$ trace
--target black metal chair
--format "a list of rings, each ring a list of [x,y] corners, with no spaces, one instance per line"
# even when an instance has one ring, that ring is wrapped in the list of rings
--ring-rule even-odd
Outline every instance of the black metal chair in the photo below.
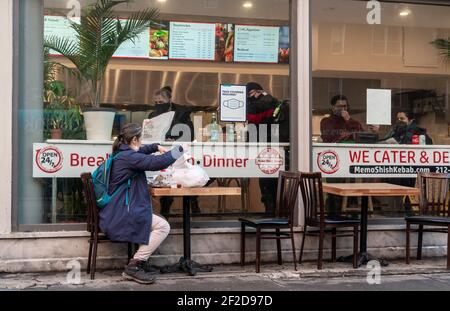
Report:
[[[423,232],[433,232],[446,233],[448,242],[447,249],[447,269],[450,269],[450,215],[448,203],[449,185],[450,174],[426,173],[418,173],[418,184],[421,192],[419,205],[420,207],[419,215],[409,216],[405,218],[406,222],[406,264],[410,264],[410,235],[411,231],[418,231],[417,259],[422,260]],[[418,230],[412,230],[410,225],[418,225]],[[432,227],[434,228],[425,228],[425,226]]]
[[[336,263],[337,237],[353,237],[353,267],[357,269],[358,249],[358,236],[360,220],[353,219],[345,217],[327,217],[324,206],[323,190],[321,173],[300,173],[300,187],[302,196],[304,212],[304,231],[300,253],[299,260],[301,264],[306,236],[319,236],[318,270],[321,270],[323,266],[323,249],[325,234],[327,231],[331,231],[332,237],[332,261]],[[344,233],[338,234],[337,228],[353,227],[353,234]],[[308,232],[308,227],[316,228],[315,231]]]
[[[90,277],[93,281],[95,278],[96,266],[98,243],[116,242],[110,240],[106,235],[102,234],[99,225],[99,218],[98,209],[96,203],[93,184],[92,177],[91,173],[81,173],[81,178],[83,186],[83,192],[86,200],[87,206],[87,231],[90,232],[89,247],[89,251],[87,269],[87,274],[90,274]],[[128,243],[128,261],[132,258],[134,250],[137,247],[131,243]]]
[[[298,196],[299,178],[299,174],[290,172],[280,172],[279,177],[278,184],[276,205],[274,218],[262,219],[240,218],[241,226],[241,265],[245,266],[245,249],[246,227],[251,227],[256,229],[256,272],[260,273],[261,255],[261,239],[275,239],[277,243],[277,254],[278,264],[282,266],[281,239],[291,239],[295,271],[297,269],[293,225],[294,211]],[[288,232],[282,232],[281,229],[289,229]],[[264,230],[271,230],[269,231],[262,231]]]

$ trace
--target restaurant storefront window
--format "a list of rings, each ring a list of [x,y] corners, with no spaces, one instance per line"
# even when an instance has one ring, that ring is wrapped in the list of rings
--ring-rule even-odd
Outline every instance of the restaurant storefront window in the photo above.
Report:
[[[176,107],[174,119],[192,131],[189,135],[172,132],[162,136],[161,143],[171,147],[175,141],[188,143],[194,157],[193,162],[203,167],[211,178],[208,186],[240,185],[244,196],[234,198],[196,197],[192,212],[196,223],[208,226],[231,226],[240,215],[272,215],[275,203],[276,181],[279,170],[289,170],[290,148],[289,102],[291,89],[290,70],[290,0],[272,0],[245,2],[236,0],[226,1],[181,0],[157,1],[138,0],[114,6],[108,16],[119,19],[123,27],[139,12],[155,8],[155,17],[150,25],[131,40],[124,41],[115,52],[100,84],[89,84],[71,58],[79,59],[78,50],[67,48],[71,42],[79,42],[73,24],[83,27],[83,18],[96,4],[109,1],[72,1],[45,0],[41,1],[19,1],[19,94],[16,157],[15,199],[17,209],[19,229],[34,230],[33,225],[58,224],[80,224],[86,221],[86,210],[80,178],[81,173],[94,170],[106,157],[111,150],[112,141],[125,123],[149,124],[143,121],[161,115],[160,110]],[[93,103],[105,110],[112,109],[116,111],[111,132],[102,124],[100,132],[106,129],[107,137],[85,130],[92,127],[86,111]],[[176,226],[181,223],[182,200],[178,198],[153,199],[153,208]],[[226,100],[227,92],[243,89],[243,105],[238,101]],[[93,47],[92,54],[80,56],[87,58],[103,57]],[[47,47],[52,44],[57,45],[67,54]],[[215,120],[219,126],[218,137],[214,138]],[[97,118],[92,123],[105,124],[103,119]],[[248,100],[248,90],[257,95]],[[117,28],[104,30],[114,32]]]
[[[314,170],[321,171],[328,182],[387,182],[414,187],[416,174],[420,172],[448,173],[450,168],[448,155],[450,148],[449,116],[450,72],[442,54],[448,53],[449,46],[438,39],[447,39],[450,34],[450,6],[369,1],[376,5],[367,7],[368,1],[351,1],[320,0],[312,2],[312,17],[313,117],[312,121],[313,157],[312,161]],[[372,219],[383,220],[402,217],[417,210],[417,198],[404,197],[396,199],[384,198],[369,198],[369,208]],[[345,200],[329,195],[326,200],[329,213],[358,215],[361,203],[357,198]]]

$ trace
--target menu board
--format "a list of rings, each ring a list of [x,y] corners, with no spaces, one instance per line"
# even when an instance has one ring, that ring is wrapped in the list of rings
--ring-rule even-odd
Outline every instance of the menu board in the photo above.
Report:
[[[77,40],[77,34],[71,26],[71,20],[64,16],[57,16],[46,15],[44,18],[44,37],[48,39],[52,37],[56,37],[64,39],[69,39],[74,41]],[[53,50],[50,50],[50,55],[62,55]]]
[[[113,57],[118,58],[134,58],[168,60],[188,60],[226,62],[281,63],[289,63],[289,26],[280,27],[270,26],[239,25],[220,23],[175,22],[161,21],[153,24],[151,28],[142,32],[133,40],[126,41],[120,45]],[[60,38],[66,38],[76,42],[77,34],[71,26],[71,21],[65,16],[45,15],[44,20],[44,36],[47,38],[56,36]],[[55,51],[50,51],[50,55],[61,55]],[[121,19],[122,26],[126,23],[126,19]]]
[[[235,25],[235,45],[234,62],[248,62],[271,63],[278,63],[280,27],[267,26],[237,25]]]
[[[150,30],[148,29],[142,32],[133,40],[129,40],[122,43],[118,48],[112,57],[119,58],[149,58],[150,46]],[[120,21],[123,27],[126,24],[127,20],[121,19]]]
[[[170,25],[169,52],[169,59],[180,60],[195,60],[214,61],[215,57],[215,42],[216,38],[215,33],[216,25],[212,23],[171,22]]]
[[[147,30],[138,35],[134,40],[125,42],[120,45],[113,57],[138,58],[149,58],[150,48],[150,32]],[[44,36],[48,38],[57,36],[58,38],[69,39],[74,41],[77,40],[77,34],[71,26],[71,22],[66,16],[56,16],[46,15],[44,18]],[[61,55],[55,51],[50,51],[50,55]],[[122,26],[126,23],[125,19],[121,20]]]

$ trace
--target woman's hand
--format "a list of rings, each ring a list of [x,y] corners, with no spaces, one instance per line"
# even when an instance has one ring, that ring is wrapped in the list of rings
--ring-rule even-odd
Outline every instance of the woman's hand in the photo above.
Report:
[[[164,147],[160,145],[158,147],[158,151],[162,154],[164,154],[168,152],[168,150]]]

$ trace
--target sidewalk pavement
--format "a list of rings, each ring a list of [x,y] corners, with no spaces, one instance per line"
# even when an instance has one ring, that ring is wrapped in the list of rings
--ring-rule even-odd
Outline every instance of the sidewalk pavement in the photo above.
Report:
[[[325,262],[323,270],[317,271],[315,262],[306,262],[301,264],[296,272],[292,263],[286,263],[282,266],[264,263],[261,267],[261,273],[255,273],[254,265],[249,264],[244,267],[233,265],[215,266],[212,273],[200,273],[193,277],[189,276],[182,272],[170,274],[158,274],[156,283],[151,285],[143,285],[123,280],[121,270],[111,271],[98,271],[94,281],[90,280],[88,275],[82,270],[79,284],[71,284],[67,282],[68,273],[38,273],[16,274],[0,274],[0,290],[42,290],[46,291],[73,290],[101,290],[150,291],[292,291],[319,290],[333,291],[348,290],[450,290],[450,271],[446,269],[446,259],[430,259],[421,261],[414,261],[408,267],[403,261],[391,261],[389,266],[381,268],[381,284],[370,285],[367,280],[369,275],[373,279],[374,271],[365,266],[354,270],[349,263],[337,263]]]

